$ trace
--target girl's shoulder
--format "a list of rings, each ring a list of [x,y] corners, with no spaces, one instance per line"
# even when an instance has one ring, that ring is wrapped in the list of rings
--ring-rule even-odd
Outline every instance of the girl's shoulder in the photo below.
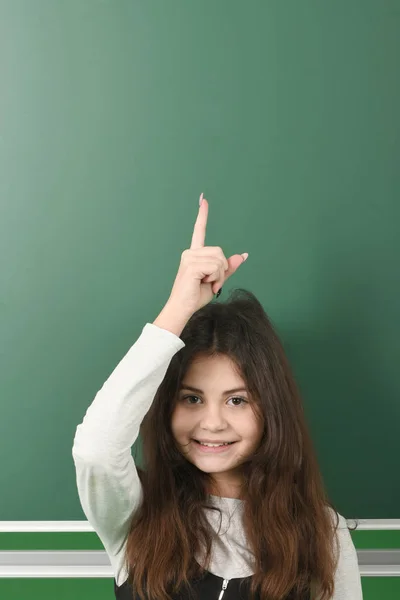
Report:
[[[347,519],[330,506],[327,506],[327,510],[331,518],[334,528],[338,530],[348,530],[353,524],[353,520],[349,520]]]

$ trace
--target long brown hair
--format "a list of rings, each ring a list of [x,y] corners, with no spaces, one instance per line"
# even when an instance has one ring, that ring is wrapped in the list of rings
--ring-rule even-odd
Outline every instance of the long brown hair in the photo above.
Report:
[[[259,448],[243,465],[244,496],[243,523],[249,546],[254,555],[254,573],[251,583],[250,592],[268,600],[284,600],[290,593],[292,598],[302,598],[315,587],[323,600],[333,595],[337,551],[336,529],[338,524],[338,515],[326,496],[315,454],[305,421],[300,395],[281,342],[261,304],[251,292],[236,288],[225,303],[213,301],[195,313],[186,325],[180,336],[186,346],[174,355],[140,429],[145,470],[138,469],[143,489],[142,503],[133,516],[127,542],[125,557],[130,581],[141,599],[147,597],[167,600],[184,584],[190,592],[189,580],[201,577],[209,565],[213,532],[204,513],[203,508],[220,510],[210,505],[207,492],[212,481],[210,474],[203,472],[185,458],[178,449],[171,430],[171,419],[181,382],[192,360],[198,355],[208,356],[227,355],[239,370],[263,421],[263,436]],[[201,543],[206,550],[204,567],[200,567],[194,559]]]

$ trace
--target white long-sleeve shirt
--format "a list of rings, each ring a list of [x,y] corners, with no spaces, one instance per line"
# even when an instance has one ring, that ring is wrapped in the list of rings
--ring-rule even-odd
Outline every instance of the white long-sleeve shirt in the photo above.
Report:
[[[129,576],[123,565],[125,545],[132,515],[142,501],[142,488],[131,452],[132,446],[138,437],[140,425],[151,405],[157,390],[163,379],[172,358],[185,344],[178,336],[151,323],[146,323],[139,337],[108,378],[87,410],[82,423],[77,426],[72,452],[76,470],[77,487],[82,508],[89,522],[99,537],[109,557],[117,585],[121,586]],[[217,540],[214,544],[209,571],[220,577],[228,579],[253,575],[252,554],[247,545],[241,517],[244,502],[239,499],[210,496],[210,500],[222,509],[223,517],[222,526]],[[344,517],[340,515],[338,532],[339,548],[339,560],[335,576],[335,590],[332,600],[362,600],[361,581],[355,549]],[[207,511],[207,516],[214,530],[218,531],[220,521],[217,511]]]

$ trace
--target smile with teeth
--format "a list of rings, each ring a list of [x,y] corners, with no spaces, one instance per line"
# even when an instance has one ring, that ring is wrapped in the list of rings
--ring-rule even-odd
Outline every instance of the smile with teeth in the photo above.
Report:
[[[225,452],[231,446],[236,442],[213,443],[205,442],[201,442],[198,440],[194,439],[195,444],[197,448],[200,452],[210,453],[214,453]]]
[[[211,443],[201,442],[197,440],[194,440],[198,443],[205,446],[212,447],[217,447],[221,446],[228,445],[232,444],[233,442],[215,443]]]

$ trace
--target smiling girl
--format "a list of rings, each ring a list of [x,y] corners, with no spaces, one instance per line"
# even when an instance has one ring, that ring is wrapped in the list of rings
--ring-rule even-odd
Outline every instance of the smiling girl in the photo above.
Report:
[[[225,303],[210,302],[221,287],[247,258],[245,253],[226,258],[221,248],[204,246],[209,203],[202,198],[190,248],[182,252],[181,261],[168,302],[154,322],[145,324],[143,331],[94,398],[76,432],[73,450],[81,506],[108,553],[114,575],[114,588],[116,599],[157,600],[360,600],[362,596],[357,557],[345,519],[334,510],[326,495],[304,417],[301,399],[281,343],[261,304],[252,293],[237,289]],[[140,432],[143,445],[144,471],[135,465],[130,451]]]

